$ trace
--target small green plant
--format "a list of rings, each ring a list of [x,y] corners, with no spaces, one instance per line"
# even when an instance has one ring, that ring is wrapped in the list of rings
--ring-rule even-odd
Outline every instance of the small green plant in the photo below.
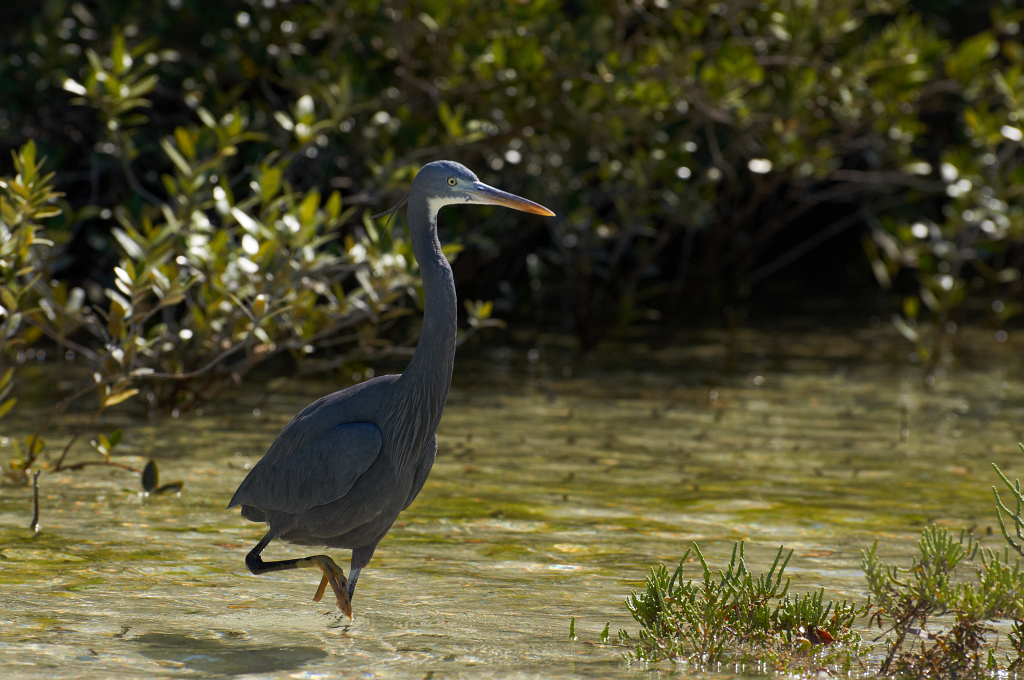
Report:
[[[997,505],[997,516],[1003,537],[1009,546],[1020,555],[1024,556],[1024,519],[1022,519],[1022,507],[1024,507],[1024,495],[1022,495],[1020,482],[1016,478],[1012,484],[998,467],[993,463],[994,470],[1014,497],[1015,503],[1015,510],[1011,511],[1002,501],[996,488],[992,488]],[[1009,635],[1009,641],[1016,655],[1016,659],[1009,664],[1009,671],[1020,671],[1024,657],[1024,622],[1015,618],[1013,629]],[[1013,523],[1015,538],[1010,536],[1003,518],[1004,513]],[[1018,444],[1023,454],[1024,444]]]
[[[38,158],[36,144],[30,141],[12,154],[13,176],[0,176],[0,418],[8,415],[17,403],[16,397],[11,396],[15,383],[15,367],[8,364],[43,334],[29,322],[31,315],[40,309],[37,304],[37,289],[47,279],[54,243],[44,235],[46,221],[61,214],[57,202],[63,195],[54,189],[54,173],[43,173],[44,158]],[[11,443],[15,456],[3,470],[4,475],[20,483],[35,481],[30,476],[30,466],[45,445],[42,439],[36,436],[28,439],[23,446],[12,438]]]
[[[1024,591],[1024,576],[1016,559],[1011,565],[1007,548],[1002,553],[982,548],[973,536],[962,530],[958,536],[933,525],[924,531],[919,542],[919,553],[907,569],[885,564],[877,556],[877,543],[863,553],[863,566],[872,598],[869,621],[890,634],[880,673],[912,678],[962,678],[989,677],[1003,668],[1015,670],[1019,664],[1020,642],[1024,613],[1021,596]],[[998,642],[989,642],[996,629],[994,623],[1002,618],[1015,622],[1009,641],[1018,656],[1001,665],[996,654]]]
[[[1013,496],[1015,501],[1015,510],[1011,511],[1002,501],[997,489],[993,487],[993,491],[997,507],[997,518],[1004,538],[1009,546],[1019,554],[1024,556],[1024,519],[1022,519],[1022,508],[1024,508],[1024,498],[1022,494],[1019,479],[1012,484],[998,467],[994,464],[992,465],[1001,480]],[[1010,536],[1003,518],[1003,514],[1013,521],[1015,532],[1015,538]],[[1024,452],[1024,444],[1018,444],[1023,454]]]
[[[850,675],[855,666],[866,672],[866,650],[851,626],[861,616],[884,631],[886,655],[877,670],[878,675],[901,678],[928,679],[994,678],[1021,671],[1024,654],[1024,576],[1018,559],[1011,560],[1011,549],[1024,557],[1024,497],[1019,480],[1011,481],[994,465],[997,474],[1014,499],[1008,506],[993,487],[1001,532],[1008,546],[1000,552],[982,548],[976,538],[964,530],[957,535],[934,525],[922,531],[918,554],[907,568],[882,563],[877,542],[861,556],[871,600],[862,608],[846,601],[825,604],[822,589],[802,597],[788,595],[790,581],[782,577],[792,555],[780,548],[767,574],[753,575],[745,565],[742,542],[735,544],[728,569],[713,573],[697,545],[687,551],[672,574],[664,564],[651,569],[644,592],[632,592],[625,604],[641,626],[636,640],[620,629],[619,641],[630,649],[623,655],[629,661],[655,662],[666,659],[706,670],[727,662],[740,670],[748,664],[757,664],[757,670],[797,671],[830,666],[829,671]],[[702,581],[683,580],[682,572],[692,552],[702,566]],[[998,625],[1009,626],[1002,655]],[[575,617],[570,624],[570,637],[575,640]],[[599,640],[607,642],[608,625]]]
[[[634,641],[624,629],[619,631],[619,641],[630,648],[624,655],[628,661],[654,662],[666,659],[704,669],[723,663],[745,666],[749,664],[781,670],[793,670],[832,665],[848,667],[856,657],[861,640],[849,627],[862,610],[846,601],[825,603],[822,590],[802,595],[789,595],[790,579],[783,574],[793,553],[780,548],[769,571],[756,576],[745,566],[743,542],[734,545],[731,560],[726,570],[716,572],[711,569],[697,545],[686,551],[677,568],[671,574],[665,564],[651,569],[644,591],[631,593],[626,602],[628,609],[641,627]],[[684,580],[682,572],[692,552],[703,567],[701,581]]]

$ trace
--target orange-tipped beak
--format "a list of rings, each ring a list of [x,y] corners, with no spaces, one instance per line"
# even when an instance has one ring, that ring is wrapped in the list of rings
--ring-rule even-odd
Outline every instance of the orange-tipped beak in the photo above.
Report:
[[[477,182],[469,192],[475,200],[473,202],[484,204],[498,205],[529,213],[547,216],[555,216],[554,212],[539,204],[524,198],[497,189],[481,182]]]

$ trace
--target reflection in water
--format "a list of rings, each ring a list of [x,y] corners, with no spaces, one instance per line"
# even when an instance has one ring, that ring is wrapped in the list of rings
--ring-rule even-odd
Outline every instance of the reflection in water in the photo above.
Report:
[[[985,532],[993,527],[990,461],[1014,477],[1024,476],[1015,443],[1024,437],[1024,390],[1019,349],[977,334],[974,353],[937,375],[930,389],[890,334],[876,332],[858,337],[841,334],[742,334],[735,339],[735,371],[726,373],[725,343],[708,334],[667,348],[635,348],[581,357],[548,344],[535,353],[497,349],[477,358],[464,351],[441,430],[438,462],[422,493],[384,541],[361,581],[352,625],[328,604],[308,601],[318,576],[297,571],[252,578],[243,558],[262,530],[223,508],[235,487],[289,417],[332,385],[302,383],[257,405],[251,392],[240,392],[196,415],[176,420],[134,420],[124,411],[107,425],[124,429],[123,455],[158,458],[165,476],[186,481],[182,495],[142,497],[135,479],[119,471],[97,469],[42,477],[42,534],[27,532],[30,490],[0,487],[0,674],[5,678],[70,677],[334,677],[339,675],[481,677],[520,675],[603,677],[629,674],[615,647],[594,644],[604,624],[636,630],[621,601],[654,563],[675,561],[695,539],[713,561],[726,560],[733,541],[746,538],[749,565],[767,568],[780,543],[797,550],[789,570],[797,590],[825,586],[828,597],[864,597],[858,551],[878,538],[887,561],[908,557],[921,527],[933,522]],[[267,559],[302,556],[301,548],[274,544]],[[568,641],[569,617],[575,616],[580,643]],[[68,417],[68,430],[89,416]]]
[[[315,647],[251,645],[241,642],[218,638],[199,638],[181,634],[148,633],[132,639],[142,645],[141,654],[165,667],[190,669],[207,676],[230,676],[259,673],[273,673],[293,670],[307,663],[327,657],[327,652]],[[244,639],[244,633],[236,636]]]

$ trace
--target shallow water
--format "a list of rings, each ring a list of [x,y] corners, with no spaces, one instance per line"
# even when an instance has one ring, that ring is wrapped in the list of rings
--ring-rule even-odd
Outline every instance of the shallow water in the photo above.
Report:
[[[885,329],[847,333],[701,334],[664,346],[619,345],[582,358],[553,339],[524,348],[460,351],[456,380],[440,431],[438,461],[422,493],[379,547],[356,592],[354,622],[343,618],[329,601],[311,602],[319,575],[306,569],[253,578],[243,560],[263,531],[224,507],[237,484],[295,411],[337,385],[301,381],[268,398],[243,390],[207,407],[203,415],[152,421],[114,413],[105,426],[125,430],[119,453],[136,466],[151,455],[160,462],[162,481],[184,480],[181,495],[141,496],[135,476],[102,468],[41,476],[42,530],[37,536],[26,529],[31,513],[29,489],[0,486],[0,675],[5,678],[216,677],[624,677],[634,675],[615,646],[597,644],[602,627],[637,629],[622,602],[654,563],[674,563],[695,540],[715,566],[724,563],[735,540],[746,539],[748,564],[756,571],[768,568],[780,543],[796,551],[788,570],[798,591],[824,586],[830,598],[864,598],[859,551],[876,539],[886,560],[907,560],[922,528],[930,523],[996,532],[991,496],[994,461],[1011,477],[1024,475],[1018,441],[1024,440],[1024,375],[1019,344],[998,342],[985,330],[968,333],[971,349],[939,371],[929,388],[899,339]],[[268,560],[309,554],[308,550],[275,543],[263,554]],[[3,435],[21,437],[34,423],[7,418]],[[71,416],[61,426],[67,431],[87,416]],[[573,615],[579,641],[567,637]],[[52,449],[67,435],[50,433]],[[90,456],[85,443],[72,456]]]

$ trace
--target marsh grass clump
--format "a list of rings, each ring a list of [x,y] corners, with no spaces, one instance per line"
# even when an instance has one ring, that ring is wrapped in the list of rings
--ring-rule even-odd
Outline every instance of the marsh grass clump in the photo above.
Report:
[[[1008,548],[1000,552],[982,548],[972,535],[964,531],[956,535],[933,525],[924,531],[919,542],[919,553],[906,568],[884,564],[877,555],[877,543],[863,553],[863,566],[872,599],[869,609],[869,622],[887,632],[886,655],[879,670],[880,674],[911,678],[969,678],[992,677],[1004,671],[1015,671],[1019,667],[1024,616],[1024,578],[1018,560],[1011,562]],[[1007,639],[1015,655],[1000,654],[996,623],[1001,621],[1013,623]]]
[[[997,507],[997,517],[1003,537],[1009,546],[1020,555],[1024,556],[1024,519],[1022,519],[1022,508],[1024,508],[1024,501],[1019,480],[1015,480],[1012,484],[997,466],[993,463],[993,468],[1000,479],[1014,497],[1015,505],[1015,510],[1010,510],[1003,502],[997,489],[993,487],[993,491]],[[1015,538],[1010,535],[1004,521],[1004,515],[1013,522]],[[1019,444],[1020,449],[1024,454],[1024,444]]]
[[[724,663],[763,670],[796,671],[831,665],[848,669],[858,656],[860,637],[850,629],[852,623],[863,610],[844,600],[838,603],[824,600],[823,589],[803,595],[789,594],[790,579],[783,575],[793,553],[780,547],[769,572],[755,575],[746,566],[742,541],[734,545],[730,562],[725,570],[713,571],[696,544],[686,552],[673,573],[664,565],[653,568],[646,581],[646,590],[631,593],[626,602],[628,609],[641,626],[636,641],[624,630],[619,632],[619,641],[630,648],[624,655],[628,661],[656,662],[664,659],[686,663],[696,668],[708,669]],[[702,575],[700,581],[684,580],[683,570],[692,553],[701,563]]]
[[[998,467],[993,464],[996,473],[1015,499],[1015,510],[1010,510],[1003,502],[997,489],[993,488],[997,509],[997,517],[1002,534],[1008,546],[1024,557],[1024,518],[1022,518],[1022,508],[1024,508],[1024,495],[1022,495],[1020,482],[1016,478],[1012,484]],[[1018,618],[1014,620],[1013,628],[1008,637],[1010,643],[1015,653],[1016,657],[1009,666],[1009,670],[1020,671],[1022,658],[1024,658],[1024,622]],[[1015,537],[1010,536],[1003,518],[1004,513],[1013,524]],[[1024,454],[1024,444],[1019,444],[1020,449]]]
[[[906,568],[887,564],[879,558],[877,542],[861,556],[870,599],[866,605],[824,601],[823,590],[791,597],[785,571],[793,552],[780,548],[768,572],[755,576],[745,565],[742,542],[735,544],[727,570],[713,572],[697,545],[688,550],[673,573],[664,564],[651,569],[644,591],[631,593],[625,604],[641,626],[635,640],[622,630],[618,640],[629,648],[623,655],[629,661],[653,662],[668,660],[708,671],[727,663],[738,671],[801,673],[824,668],[834,675],[875,674],[886,677],[941,680],[1007,677],[1020,672],[1024,655],[1024,573],[1012,550],[1024,557],[1024,497],[1019,480],[1012,482],[994,466],[1013,499],[1007,505],[994,488],[998,521],[1007,546],[1000,551],[983,548],[967,530],[956,534],[934,525],[921,532],[917,554]],[[884,632],[884,657],[876,669],[852,624],[861,616]],[[701,562],[702,580],[683,580],[682,571],[692,553]]]

